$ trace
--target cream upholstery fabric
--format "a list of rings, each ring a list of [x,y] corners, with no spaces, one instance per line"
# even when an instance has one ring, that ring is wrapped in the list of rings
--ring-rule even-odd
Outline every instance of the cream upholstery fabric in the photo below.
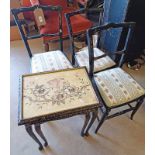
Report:
[[[70,110],[71,113],[73,109],[78,109],[83,107],[94,106],[99,106],[99,102],[91,83],[84,68],[79,68],[81,69],[73,69],[65,71],[56,72],[24,76],[23,78],[22,97],[23,95],[22,104],[23,110],[21,111],[24,119],[29,119],[35,117],[51,114],[59,112],[62,112]]]
[[[32,58],[31,63],[32,73],[34,73],[46,71],[53,71],[57,70],[62,69],[72,68],[72,66],[68,59],[65,56],[61,51],[57,50],[58,51],[53,51],[39,54],[35,54]]]
[[[105,57],[99,59],[94,62],[94,72],[100,71],[113,66],[116,64],[109,56],[105,56]],[[86,66],[89,71],[89,61],[88,48],[86,47],[80,50],[80,51],[76,53],[76,59],[80,67],[85,66]],[[100,56],[104,54],[104,52],[103,52],[97,48],[94,48],[94,56],[97,57],[95,56]]]
[[[131,101],[143,95],[144,95],[144,90],[130,75],[125,72],[120,68],[113,68],[115,69],[111,69],[97,73],[95,75],[95,80],[98,88],[104,101],[105,101],[106,105],[110,107],[120,105],[126,102]]]

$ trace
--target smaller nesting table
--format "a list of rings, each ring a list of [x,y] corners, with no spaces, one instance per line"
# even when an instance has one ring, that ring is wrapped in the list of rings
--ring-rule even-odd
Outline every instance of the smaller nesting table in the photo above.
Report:
[[[32,125],[34,125],[35,130],[38,135],[45,141],[44,146],[48,145],[47,141],[41,129],[40,124],[49,121],[57,120],[67,118],[76,115],[85,114],[85,121],[83,127],[81,131],[81,136],[88,135],[88,131],[95,120],[97,116],[98,106],[99,108],[99,102],[91,82],[89,78],[85,67],[80,68],[76,68],[56,71],[54,72],[45,72],[32,74],[22,75],[20,82],[20,96],[18,121],[18,125],[25,125],[25,128],[28,133],[39,145],[39,149],[42,150],[43,146],[35,134],[32,129]],[[92,117],[90,116],[92,112]]]

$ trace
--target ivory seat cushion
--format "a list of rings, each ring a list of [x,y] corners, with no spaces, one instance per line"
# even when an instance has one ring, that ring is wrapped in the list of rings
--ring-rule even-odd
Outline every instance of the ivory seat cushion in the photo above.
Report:
[[[63,69],[72,68],[72,66],[70,62],[66,57],[61,51],[57,50],[58,51],[52,51],[44,53],[36,54],[34,54],[31,60],[31,65],[32,73],[42,72],[47,71],[53,71]]]
[[[117,106],[127,102],[129,102],[143,95],[144,95],[144,90],[131,76],[121,69],[122,68],[116,67],[118,68],[115,68],[100,72],[95,74],[95,81],[99,90],[100,93],[107,106],[110,107]]]
[[[104,57],[99,59],[95,61],[94,62],[94,72],[97,72],[111,67],[117,64],[108,56],[106,56]],[[82,49],[78,52],[77,52],[75,56],[78,64],[81,67],[86,66],[86,67],[88,70],[89,72],[89,56],[88,47],[86,47]],[[94,55],[95,57],[100,56],[106,53],[104,53],[104,52],[99,49],[95,47],[94,50]]]

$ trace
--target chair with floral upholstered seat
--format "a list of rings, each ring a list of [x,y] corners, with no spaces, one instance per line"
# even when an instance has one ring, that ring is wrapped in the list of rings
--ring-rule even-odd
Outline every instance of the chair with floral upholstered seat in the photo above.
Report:
[[[15,21],[19,29],[21,36],[29,55],[31,59],[31,69],[32,73],[47,71],[53,71],[61,69],[73,68],[69,60],[63,51],[62,38],[62,23],[61,12],[62,8],[58,6],[34,6],[32,7],[22,7],[24,8],[11,9]],[[35,9],[39,9],[38,8],[49,12],[53,12],[56,14],[57,12],[59,19],[58,17],[59,24],[57,28],[57,32],[53,33],[43,34],[27,35],[24,30],[24,26],[23,25],[25,24],[24,20],[19,19],[19,14],[24,12],[34,12]],[[37,54],[32,54],[31,50],[29,46],[28,41],[30,39],[42,38],[43,37],[57,37],[59,41],[60,45],[60,50],[51,51]]]
[[[88,49],[89,53],[89,64],[90,68],[89,72],[90,76],[99,95],[101,100],[102,105],[101,112],[102,110],[102,115],[98,125],[95,131],[96,134],[103,123],[106,119],[109,119],[128,112],[132,111],[131,115],[131,119],[133,119],[134,114],[136,113],[140,106],[143,102],[144,98],[144,89],[136,82],[137,81],[122,69],[119,67],[113,68],[98,72],[99,73],[94,73],[95,64],[95,60],[99,59],[100,58],[95,56],[95,52],[93,46],[93,41],[92,37],[94,33],[98,32],[100,33],[103,31],[107,31],[111,29],[124,28],[127,30],[127,42],[125,42],[125,51],[123,48],[122,52],[124,53],[121,59],[122,62],[125,53],[126,55],[129,44],[133,30],[135,23],[131,22],[127,22],[129,23],[120,23],[118,24],[112,23],[105,25],[97,26],[89,29],[87,32]],[[119,109],[119,112],[111,113],[109,113],[115,109]]]
[[[93,25],[98,24],[96,25],[101,24],[102,20],[103,9],[101,8],[89,8],[91,9],[86,8],[78,11],[76,11],[69,13],[66,14],[66,18],[68,26],[68,31],[71,44],[72,64],[78,66],[85,66],[89,71],[89,55],[88,48],[85,44],[85,47],[81,48],[80,50],[76,50],[76,46],[75,44],[76,42],[75,37],[72,31],[73,31],[73,26],[71,20],[73,17],[78,15],[79,14],[84,14],[95,13],[99,12],[100,14],[99,18],[98,23],[93,23],[95,24]],[[99,34],[94,33],[93,38],[93,43],[94,53],[95,57],[99,57],[99,59],[97,60],[95,60],[94,67],[94,72],[98,72],[102,70],[104,70],[108,68],[115,67],[116,65],[116,63],[105,53],[106,51],[102,49],[99,48],[99,38],[100,40]],[[83,33],[86,34],[86,32]],[[80,27],[80,24],[79,25]]]

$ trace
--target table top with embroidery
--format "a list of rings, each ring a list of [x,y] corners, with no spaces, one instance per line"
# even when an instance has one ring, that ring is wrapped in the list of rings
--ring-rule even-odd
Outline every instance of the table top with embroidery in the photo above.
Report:
[[[35,117],[42,116],[50,114],[67,110],[71,110],[77,108],[78,108],[99,104],[99,102],[93,88],[88,76],[85,68],[78,68],[74,69],[69,69],[60,71],[52,72],[47,72],[36,74],[23,75],[22,78],[21,104],[22,108],[21,107],[22,118],[25,119],[30,119]]]

